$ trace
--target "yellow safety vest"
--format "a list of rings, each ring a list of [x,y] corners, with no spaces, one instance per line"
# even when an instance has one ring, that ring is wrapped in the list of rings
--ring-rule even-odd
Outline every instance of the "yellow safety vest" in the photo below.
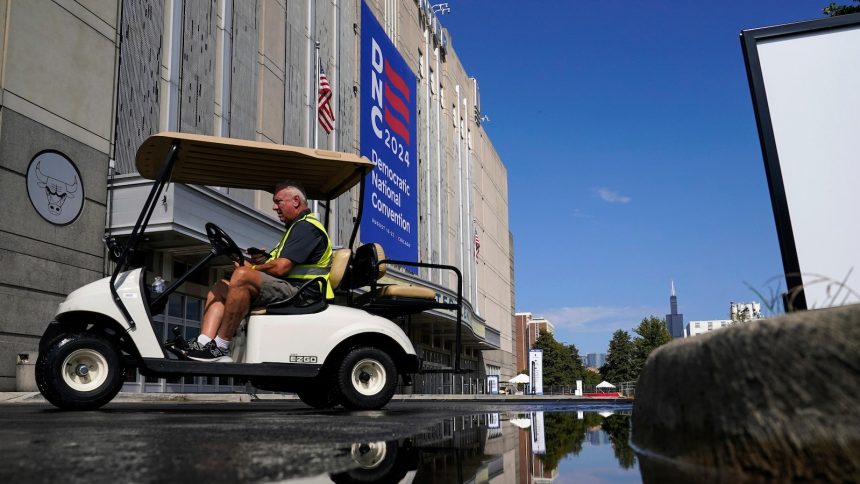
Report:
[[[284,245],[296,223],[305,220],[321,231],[325,238],[326,242],[326,248],[320,260],[313,264],[295,264],[286,277],[287,280],[302,282],[322,276],[326,279],[326,288],[325,295],[326,299],[334,299],[334,294],[329,284],[329,277],[331,266],[332,247],[331,242],[323,225],[314,214],[309,213],[293,222],[287,230],[277,246],[271,253],[270,258],[265,262],[270,262],[279,257]]]

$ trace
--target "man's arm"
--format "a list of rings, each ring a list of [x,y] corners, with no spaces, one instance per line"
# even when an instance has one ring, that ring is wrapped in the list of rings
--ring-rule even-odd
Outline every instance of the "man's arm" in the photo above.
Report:
[[[251,265],[251,267],[257,270],[268,274],[275,277],[282,278],[286,276],[294,266],[293,261],[287,258],[280,257],[268,262],[257,265]],[[250,265],[247,261],[245,265]]]
[[[285,278],[295,265],[306,262],[311,257],[314,250],[322,241],[322,236],[316,228],[308,222],[304,221],[299,221],[292,229],[280,253],[281,256],[269,262],[257,265],[254,268],[259,271],[265,272],[272,276],[280,278]]]

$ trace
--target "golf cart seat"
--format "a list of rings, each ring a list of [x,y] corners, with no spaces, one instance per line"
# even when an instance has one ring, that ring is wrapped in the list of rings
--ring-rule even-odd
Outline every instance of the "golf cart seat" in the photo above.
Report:
[[[385,255],[382,246],[376,243],[370,243],[361,246],[357,249],[349,275],[349,288],[354,289],[368,287],[368,291],[355,297],[352,304],[371,313],[392,317],[419,313],[429,309],[441,307],[436,298],[436,292],[431,288],[419,285],[393,284],[379,284],[378,281],[385,276],[386,270]]]
[[[298,296],[308,287],[312,284],[316,284],[324,278],[316,278],[305,283],[296,295],[286,300],[277,302],[269,305],[264,308],[256,308],[252,309],[251,314],[258,315],[267,314],[272,315],[276,314],[280,315],[287,314],[309,314],[319,312],[325,309],[328,303],[324,297],[309,303],[296,304]],[[329,276],[329,282],[333,291],[337,290],[345,276],[351,255],[351,250],[347,248],[342,248],[333,251]]]

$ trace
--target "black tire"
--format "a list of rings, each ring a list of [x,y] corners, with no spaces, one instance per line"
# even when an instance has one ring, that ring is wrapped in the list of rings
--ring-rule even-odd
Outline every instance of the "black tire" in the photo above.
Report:
[[[332,392],[329,388],[304,388],[296,392],[301,401],[312,408],[321,410],[330,409],[336,407],[338,403]]]
[[[76,410],[89,410],[101,407],[114,398],[124,383],[125,368],[121,365],[118,351],[113,343],[101,335],[90,333],[72,333],[54,339],[48,346],[46,352],[40,353],[35,366],[36,383],[43,396],[51,403],[61,409]]]
[[[331,475],[331,479],[334,483],[341,484],[372,483],[399,483],[406,474],[406,469],[398,468],[398,451],[397,442],[376,442],[374,443],[363,443],[353,444],[350,449],[350,456],[358,467],[342,473]]]
[[[338,399],[332,379],[325,371],[319,376],[314,378],[309,382],[300,386],[296,389],[296,393],[301,401],[312,408],[321,410],[335,408],[338,404]]]
[[[395,391],[397,380],[397,370],[392,358],[383,350],[373,347],[358,347],[349,351],[337,367],[335,374],[335,384],[340,402],[345,407],[349,409],[369,410],[382,408],[389,402]]]

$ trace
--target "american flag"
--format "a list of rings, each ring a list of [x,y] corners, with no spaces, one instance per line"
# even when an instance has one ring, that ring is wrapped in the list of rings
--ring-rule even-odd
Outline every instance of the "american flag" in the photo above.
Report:
[[[319,65],[319,82],[318,105],[318,122],[329,135],[334,129],[334,121],[335,117],[330,103],[332,92],[328,79],[321,64]]]
[[[475,230],[474,240],[475,248],[475,258],[477,259],[479,254],[480,248],[480,239],[477,230]]]

